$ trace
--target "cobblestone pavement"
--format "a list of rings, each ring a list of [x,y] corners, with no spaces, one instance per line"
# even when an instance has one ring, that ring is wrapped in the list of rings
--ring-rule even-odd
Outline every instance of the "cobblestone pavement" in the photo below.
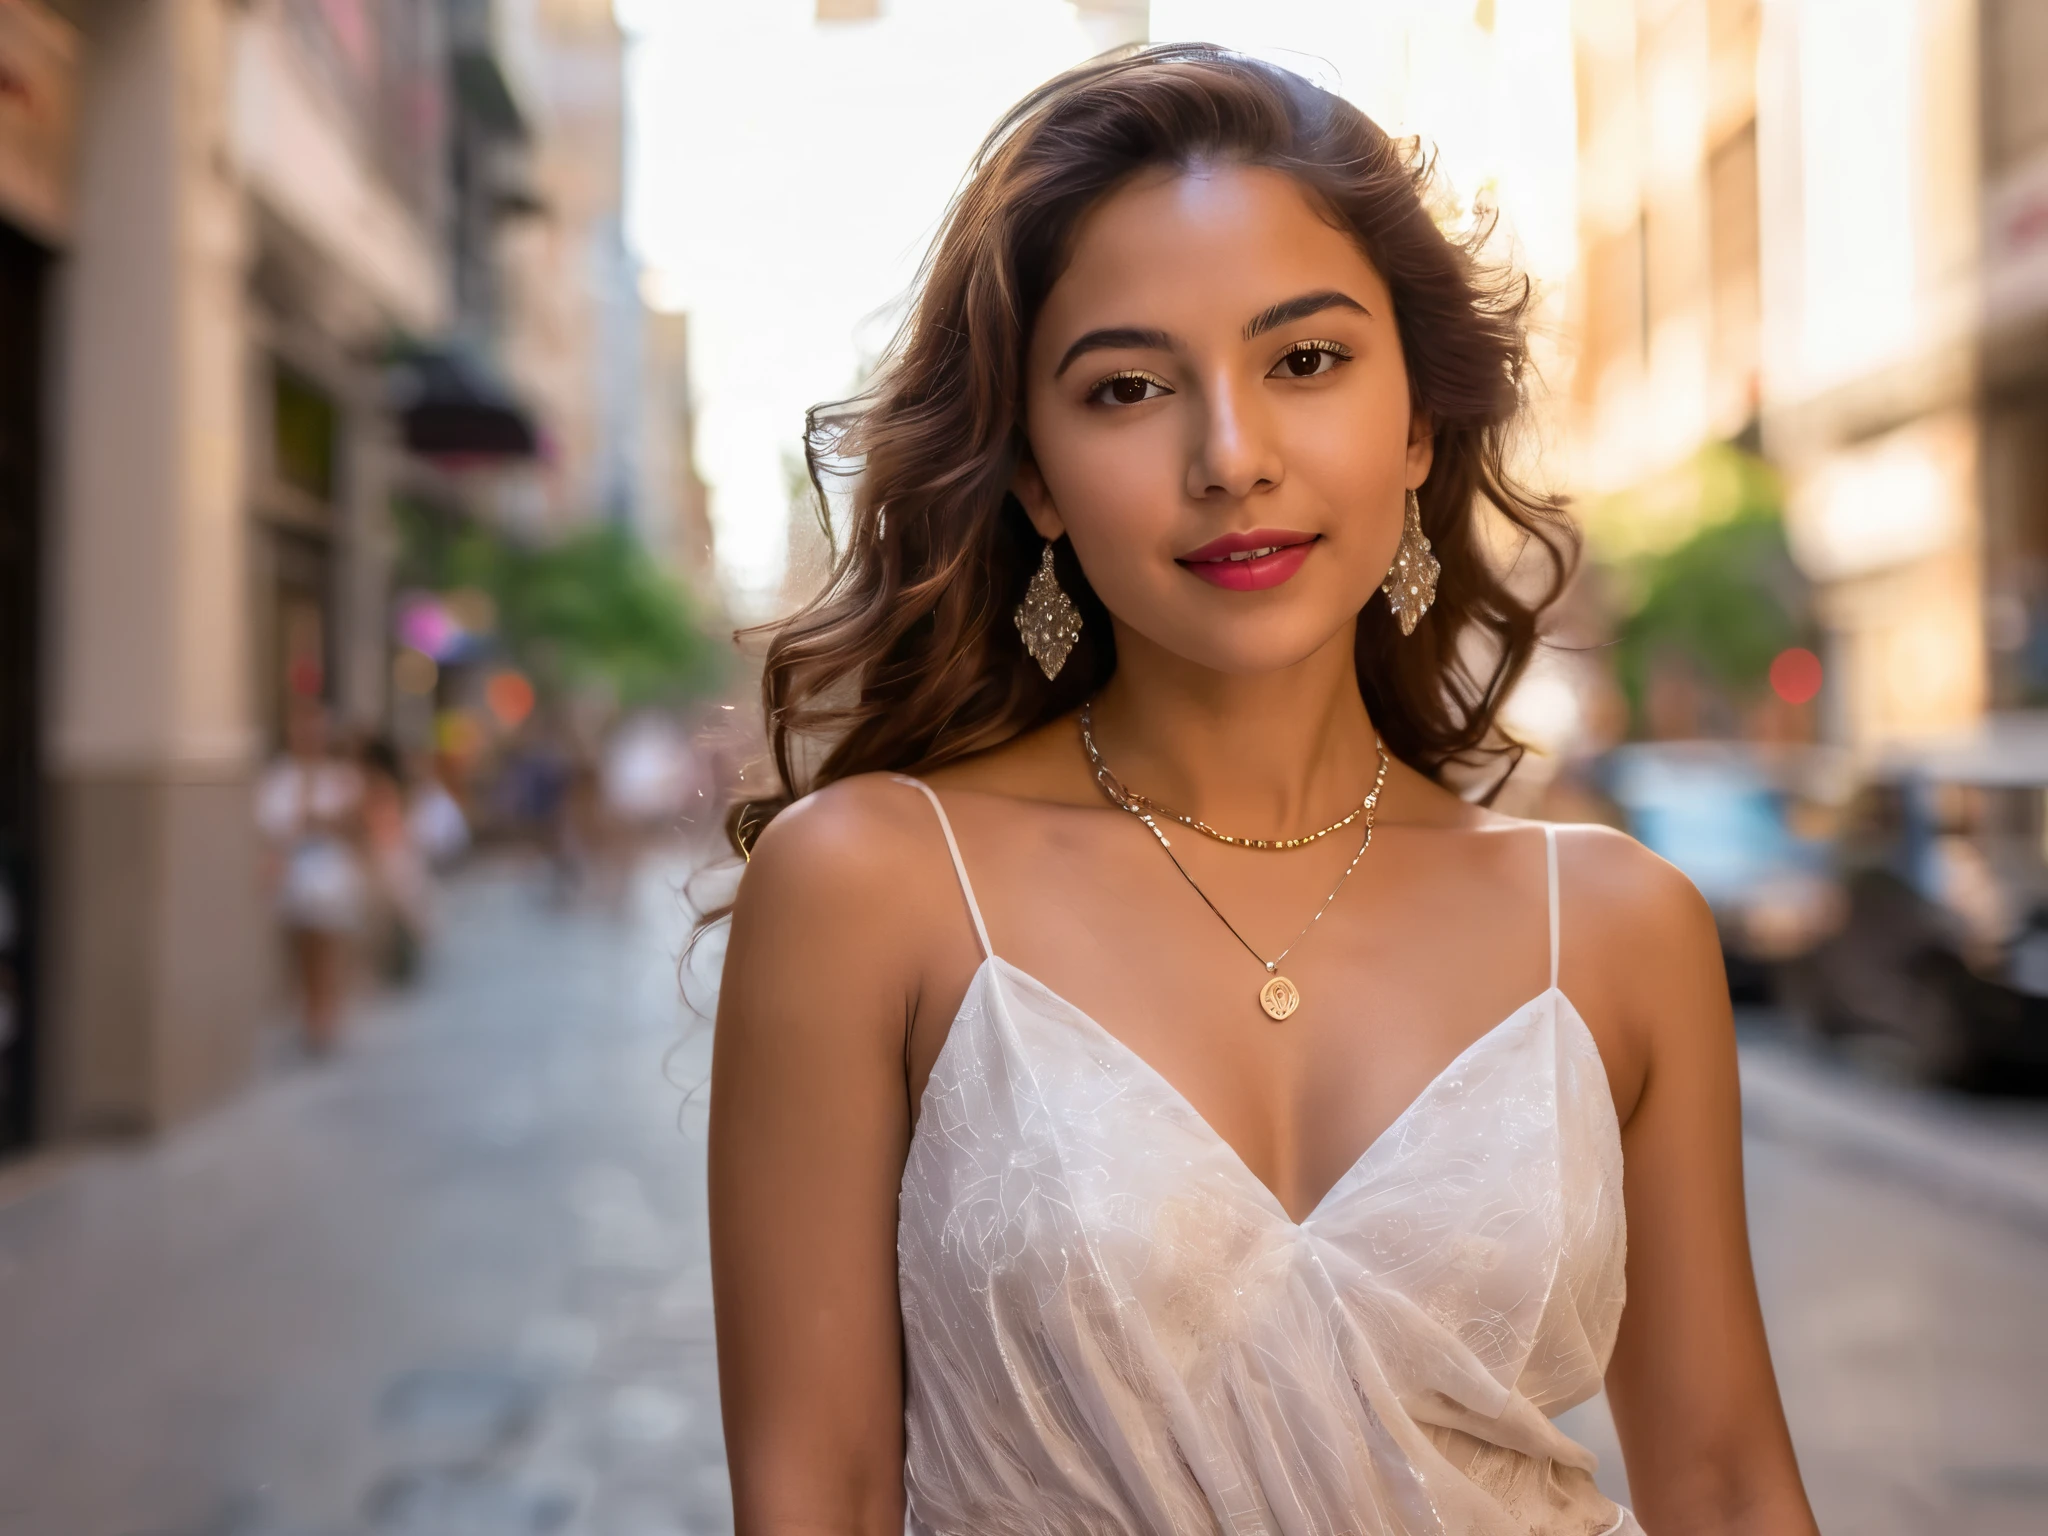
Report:
[[[701,1106],[675,1085],[702,1082],[709,1047],[677,1000],[674,960],[686,927],[666,870],[649,871],[620,916],[544,907],[538,878],[499,868],[467,879],[452,894],[447,942],[418,991],[367,1010],[341,1060],[282,1068],[241,1099],[151,1148],[92,1155],[48,1177],[0,1179],[0,1525],[5,1536],[672,1536],[731,1529],[716,1407],[703,1220]],[[1824,1530],[1884,1536],[2002,1536],[2048,1529],[2048,1336],[2039,1305],[2048,1268],[2048,1187],[2030,1204],[2048,1153],[2042,1106],[1955,1105],[1877,1087],[1762,1038],[1745,1049],[1750,1194],[1758,1266],[1785,1396]],[[1598,1402],[1570,1416],[1621,1489],[1611,1429]]]

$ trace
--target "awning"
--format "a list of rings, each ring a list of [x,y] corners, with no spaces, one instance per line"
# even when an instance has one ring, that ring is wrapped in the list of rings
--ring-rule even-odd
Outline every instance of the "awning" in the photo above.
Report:
[[[461,349],[414,347],[397,354],[386,368],[389,400],[401,424],[404,444],[413,453],[436,459],[530,459],[538,453],[539,439],[532,417],[509,388],[487,365]]]

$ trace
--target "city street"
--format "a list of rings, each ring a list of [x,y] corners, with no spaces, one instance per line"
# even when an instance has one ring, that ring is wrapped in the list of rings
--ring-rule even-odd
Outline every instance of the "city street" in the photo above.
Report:
[[[548,907],[540,871],[499,864],[468,875],[450,893],[446,939],[418,990],[365,1009],[341,1058],[319,1067],[280,1057],[254,1090],[156,1145],[0,1172],[0,1530],[11,1536],[671,1536],[730,1530],[717,1415],[704,1233],[702,1092],[709,1045],[676,993],[676,957],[687,931],[673,865],[643,872],[621,914]],[[2040,1532],[2048,1523],[2048,1333],[2039,1312],[2048,1259],[2048,1106],[1941,1099],[1864,1080],[1756,1028],[1746,1048],[1750,1195],[1760,1276],[1788,1408],[1824,1530],[1865,1535]],[[1574,1412],[1571,1426],[1619,1466],[1598,1404]]]

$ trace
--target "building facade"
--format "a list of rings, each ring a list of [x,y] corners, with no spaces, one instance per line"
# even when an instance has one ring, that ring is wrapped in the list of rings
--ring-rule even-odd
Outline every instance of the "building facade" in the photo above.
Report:
[[[1796,558],[1814,582],[1825,639],[1830,735],[1857,746],[1966,728],[1988,707],[1985,568],[1989,551],[1978,362],[1983,342],[1979,53],[1997,0],[1883,0],[1852,6],[1809,0],[1775,0],[1766,9],[1758,66],[1765,446],[1788,480],[1788,525]]]
[[[689,463],[690,401],[679,326],[647,319],[621,233],[623,47],[607,0],[0,0],[0,1153],[39,1139],[154,1131],[215,1102],[242,1081],[281,992],[251,790],[296,701],[315,698],[352,735],[393,725],[395,502],[548,532],[590,515],[630,519],[681,570],[709,571],[705,494]]]
[[[2048,702],[2048,334],[2048,96],[2048,12],[2026,0],[1579,0],[1575,8],[1581,148],[1580,350],[1572,386],[1576,481],[1591,503],[1626,490],[1627,525],[1593,531],[1622,550],[1681,539],[1711,507],[1692,468],[1703,444],[1730,443],[1762,453],[1782,476],[1791,553],[1811,585],[1823,652],[1822,734],[1854,747],[1968,728],[1988,709]]]
[[[26,1142],[34,1129],[43,992],[41,947],[47,842],[41,825],[46,803],[41,767],[44,684],[43,575],[47,529],[43,511],[51,371],[47,366],[54,266],[72,233],[71,165],[76,106],[78,37],[68,21],[38,6],[0,7],[0,1151]]]
[[[1573,372],[1578,483],[1595,496],[1638,485],[1683,465],[1705,441],[1755,436],[1760,408],[1756,58],[1763,0],[1579,0],[1575,15],[1579,142],[1580,267],[1577,302],[1580,349]]]
[[[245,1077],[277,976],[250,791],[295,695],[321,699],[344,728],[377,729],[386,717],[391,549],[388,510],[394,488],[447,477],[406,445],[410,428],[389,397],[393,348],[446,336],[454,319],[452,142],[502,79],[489,52],[463,48],[448,5],[401,0],[9,0],[0,9],[0,826],[0,1149],[35,1139],[155,1130],[221,1098]]]
[[[382,507],[394,453],[378,352],[391,334],[439,328],[450,308],[439,227],[446,52],[434,6],[311,0],[82,0],[67,7],[79,58],[71,221],[48,327],[53,391],[42,521],[44,839],[37,1126],[53,1136],[155,1129],[217,1099],[245,1076],[272,976],[272,937],[262,895],[249,789],[294,692],[323,697],[346,724],[374,724],[384,703]]]

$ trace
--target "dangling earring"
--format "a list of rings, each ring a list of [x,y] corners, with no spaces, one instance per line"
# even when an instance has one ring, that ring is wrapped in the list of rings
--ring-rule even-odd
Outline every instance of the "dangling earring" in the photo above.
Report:
[[[1418,494],[1411,488],[1407,493],[1403,532],[1391,567],[1382,584],[1382,589],[1405,637],[1411,635],[1435,598],[1440,566],[1422,529]]]
[[[1014,611],[1014,619],[1028,654],[1036,661],[1048,681],[1057,678],[1081,632],[1082,622],[1078,608],[1056,580],[1053,543],[1046,541],[1039,566],[1029,583],[1023,600]]]

